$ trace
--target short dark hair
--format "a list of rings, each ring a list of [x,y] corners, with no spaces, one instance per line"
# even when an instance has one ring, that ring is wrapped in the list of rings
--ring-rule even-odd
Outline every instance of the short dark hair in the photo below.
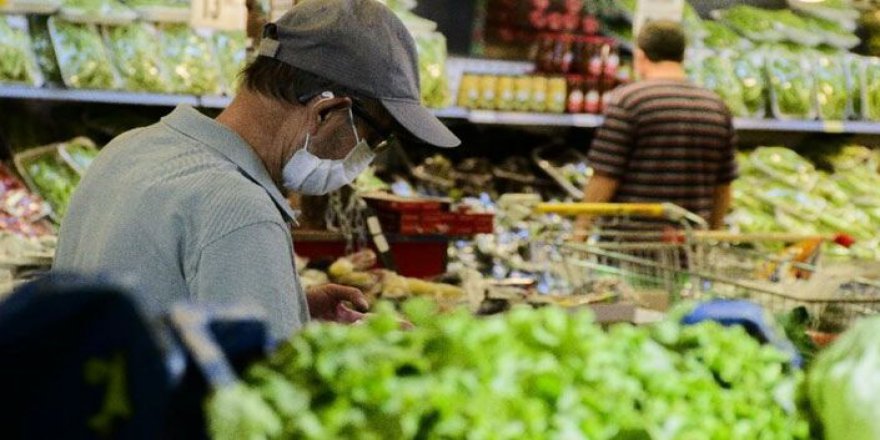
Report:
[[[638,48],[642,50],[650,61],[654,62],[671,61],[679,63],[683,61],[686,44],[686,38],[682,26],[677,22],[666,20],[657,20],[655,21],[650,21],[643,25],[639,33],[637,41]]]
[[[251,91],[258,93],[265,96],[290,103],[302,103],[299,99],[309,96],[315,96],[324,91],[329,91],[338,96],[358,97],[357,93],[337,84],[330,80],[272,58],[263,56],[259,56],[242,71],[242,85]]]

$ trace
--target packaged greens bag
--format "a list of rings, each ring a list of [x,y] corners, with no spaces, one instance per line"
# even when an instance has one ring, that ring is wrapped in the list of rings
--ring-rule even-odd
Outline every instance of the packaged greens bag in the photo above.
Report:
[[[729,49],[746,49],[753,46],[749,40],[743,38],[732,29],[722,23],[713,21],[704,21],[703,26],[706,31],[706,35],[703,40],[706,47],[718,50]]]
[[[815,17],[805,17],[804,19],[815,34],[821,38],[823,43],[836,48],[847,50],[851,49],[859,45],[861,40],[855,35],[853,30],[849,30],[845,29],[835,22]]]
[[[447,50],[445,37],[440,32],[419,32],[414,35],[416,41],[419,57],[419,65],[422,101],[426,106],[434,108],[443,108],[449,105],[450,96],[449,91],[446,69]]]
[[[774,20],[775,29],[782,35],[785,40],[804,46],[812,47],[817,46],[823,42],[823,35],[815,32],[808,21],[787,9],[772,11],[772,17]]]
[[[862,108],[862,93],[864,69],[863,66],[864,61],[862,57],[854,54],[847,54],[843,56],[847,75],[847,80],[849,93],[850,109],[850,114],[853,119],[862,119],[863,115]]]
[[[775,20],[773,12],[745,5],[738,5],[722,11],[716,11],[714,15],[729,26],[747,38],[754,42],[769,43],[782,41],[784,37],[776,28],[774,24]]]
[[[244,32],[223,31],[214,33],[214,41],[217,52],[218,60],[223,78],[225,82],[227,91],[233,95],[239,86],[239,75],[246,65],[247,49],[247,39]]]
[[[65,85],[71,88],[100,89],[114,89],[119,86],[109,57],[102,42],[101,37],[95,25],[70,23],[52,16],[49,20],[49,28],[59,65]]]
[[[734,116],[742,117],[748,115],[748,111],[743,100],[743,92],[739,81],[734,73],[733,65],[728,60],[728,56],[723,55],[709,57],[704,60],[702,76],[703,86],[713,91],[722,98]]]
[[[769,52],[766,64],[770,85],[771,108],[775,117],[781,119],[814,119],[816,115],[814,104],[814,81],[808,59],[800,54],[784,49],[778,49]]]
[[[849,90],[845,63],[843,57],[832,56],[816,53],[813,72],[815,80],[816,98],[816,109],[819,118],[825,120],[843,120],[848,118],[849,114],[850,91]]]
[[[198,34],[187,26],[174,24],[160,27],[161,35],[162,52],[171,72],[172,89],[179,93],[189,93],[199,95],[218,95],[223,93],[219,68],[216,63],[215,53],[211,39]]]
[[[29,15],[28,22],[34,52],[40,69],[44,76],[46,82],[58,85],[63,84],[63,81],[50,35],[48,30],[47,17],[39,15]]]
[[[863,67],[862,79],[862,115],[864,119],[875,121],[880,121],[880,59],[876,58],[870,58],[865,60]]]
[[[37,86],[41,86],[44,82],[33,50],[28,32],[28,23],[24,16],[11,15],[7,16],[0,15],[0,83],[16,83]]]
[[[747,116],[753,118],[764,118],[766,115],[767,101],[766,92],[766,84],[763,65],[763,54],[759,52],[750,52],[737,57],[734,61],[733,65],[734,73],[739,82],[741,88],[743,104],[746,112],[741,116]]]
[[[103,29],[106,42],[116,66],[127,89],[132,91],[165,92],[170,91],[170,85],[168,80],[167,69],[161,57],[158,33],[154,27],[146,23],[137,23],[128,25],[108,26]]]

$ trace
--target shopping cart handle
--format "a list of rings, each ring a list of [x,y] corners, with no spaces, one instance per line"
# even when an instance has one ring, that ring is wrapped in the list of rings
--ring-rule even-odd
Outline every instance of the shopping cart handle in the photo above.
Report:
[[[713,300],[699,305],[689,314],[682,319],[682,323],[686,325],[693,325],[705,321],[714,321],[725,326],[740,325],[752,336],[761,342],[771,344],[783,352],[791,356],[791,364],[798,369],[802,366],[803,360],[796,348],[768,319],[772,319],[760,305],[748,301],[738,300]]]

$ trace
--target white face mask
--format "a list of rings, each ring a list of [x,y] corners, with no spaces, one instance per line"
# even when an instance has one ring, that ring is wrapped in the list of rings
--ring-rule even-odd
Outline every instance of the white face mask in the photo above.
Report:
[[[360,139],[354,125],[351,109],[349,109],[351,124],[357,142],[355,147],[345,158],[336,160],[319,158],[308,151],[311,136],[307,133],[305,146],[294,154],[284,167],[282,175],[284,188],[304,195],[325,195],[353,182],[367,167],[371,163],[375,156],[364,139]]]

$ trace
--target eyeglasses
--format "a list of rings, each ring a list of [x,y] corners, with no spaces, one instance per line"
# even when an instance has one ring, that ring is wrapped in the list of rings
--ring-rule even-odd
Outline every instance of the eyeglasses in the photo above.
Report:
[[[376,119],[372,117],[358,100],[354,99],[352,101],[352,113],[363,120],[370,129],[377,133],[382,140],[374,146],[370,146],[374,153],[378,153],[387,150],[396,141],[396,137],[391,129],[383,128]]]

